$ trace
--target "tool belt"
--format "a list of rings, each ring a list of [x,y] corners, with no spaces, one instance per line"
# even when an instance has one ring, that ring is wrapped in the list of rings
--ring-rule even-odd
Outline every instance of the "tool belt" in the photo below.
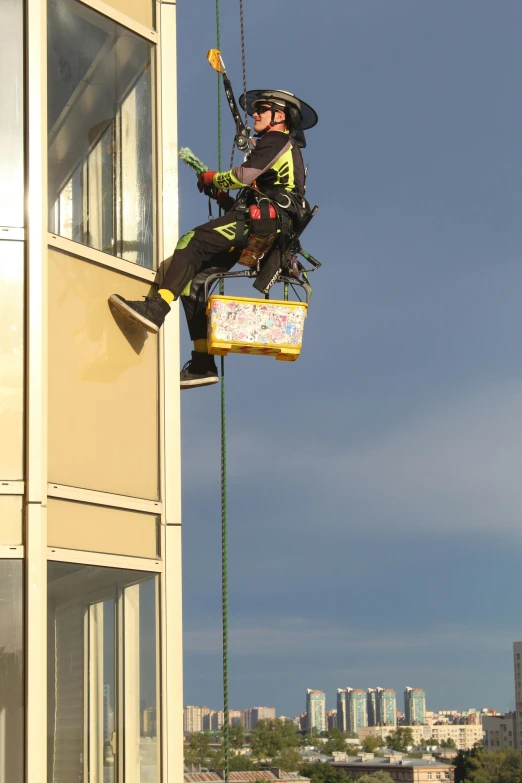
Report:
[[[249,228],[246,245],[238,261],[240,265],[251,267],[259,266],[261,261],[271,249],[277,236],[278,226],[278,213],[267,197],[257,199],[257,204],[250,205],[248,209],[249,221]]]

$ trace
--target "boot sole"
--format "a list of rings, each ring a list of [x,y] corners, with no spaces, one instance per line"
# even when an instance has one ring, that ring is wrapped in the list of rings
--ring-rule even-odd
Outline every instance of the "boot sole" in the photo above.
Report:
[[[109,298],[109,303],[120,313],[129,320],[130,320],[141,325],[149,332],[155,334],[159,333],[159,327],[155,324],[138,313],[117,295],[111,295]]]
[[[180,381],[180,388],[183,389],[207,386],[215,384],[219,382],[219,378],[216,376],[214,377],[191,380],[189,381]]]

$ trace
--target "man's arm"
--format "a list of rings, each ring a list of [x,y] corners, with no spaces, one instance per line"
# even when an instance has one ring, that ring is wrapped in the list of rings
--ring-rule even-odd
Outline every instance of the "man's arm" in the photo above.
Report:
[[[288,134],[277,131],[273,131],[265,134],[259,141],[247,160],[239,166],[225,172],[217,172],[213,178],[213,184],[220,189],[236,189],[251,185],[259,176],[270,168],[277,160],[283,154],[292,146],[292,141]]]

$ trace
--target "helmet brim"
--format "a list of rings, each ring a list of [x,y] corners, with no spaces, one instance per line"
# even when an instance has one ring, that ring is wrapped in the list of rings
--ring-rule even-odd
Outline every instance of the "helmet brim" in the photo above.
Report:
[[[318,121],[318,116],[314,109],[308,104],[295,96],[286,94],[282,91],[263,89],[257,90],[250,90],[240,96],[239,101],[241,108],[248,113],[251,117],[255,110],[253,103],[259,100],[265,100],[268,104],[270,101],[269,94],[272,93],[275,100],[287,100],[287,95],[295,100],[288,100],[299,109],[302,120],[301,124],[302,130],[306,130],[315,126]]]

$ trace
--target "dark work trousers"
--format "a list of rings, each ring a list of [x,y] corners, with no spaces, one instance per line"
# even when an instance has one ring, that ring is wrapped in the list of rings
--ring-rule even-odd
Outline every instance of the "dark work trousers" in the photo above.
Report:
[[[236,216],[245,214],[232,210],[221,217],[211,220],[182,236],[178,242],[170,265],[160,287],[170,290],[176,298],[181,297],[187,321],[190,336],[192,340],[205,339],[207,335],[207,322],[204,283],[211,273],[228,271],[237,263],[243,248],[235,248]]]

